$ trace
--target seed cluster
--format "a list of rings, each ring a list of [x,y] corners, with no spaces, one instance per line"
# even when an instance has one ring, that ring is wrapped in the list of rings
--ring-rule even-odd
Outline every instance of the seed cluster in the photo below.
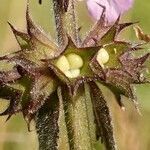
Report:
[[[64,56],[64,55],[59,58],[56,63],[56,66],[69,78],[75,78],[79,76],[80,74],[80,69],[82,68],[83,64],[83,59],[78,55],[74,53],[71,53],[66,56]]]

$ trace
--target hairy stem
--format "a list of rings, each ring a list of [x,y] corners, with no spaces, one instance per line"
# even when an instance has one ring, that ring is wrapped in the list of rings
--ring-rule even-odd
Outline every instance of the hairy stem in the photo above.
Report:
[[[77,45],[80,45],[81,41],[80,43],[79,31],[79,28],[77,24],[77,20],[75,8],[75,4],[74,0],[70,0],[69,3],[68,14],[68,18],[67,18],[69,21],[69,32],[71,33],[69,33],[75,41]]]
[[[59,46],[63,46],[65,42],[65,38],[64,25],[63,21],[64,15],[63,5],[62,7],[63,3],[60,1],[62,0],[53,0],[53,7],[55,19],[56,28],[57,40]]]
[[[65,114],[65,118],[67,129],[69,142],[69,146],[71,150],[93,150],[94,148],[94,144],[96,140],[95,133],[94,117],[92,107],[92,105],[89,92],[89,89],[86,84],[79,92],[77,96],[71,99],[65,91],[62,91],[63,95],[64,107]],[[65,92],[66,94],[66,95],[64,94]]]

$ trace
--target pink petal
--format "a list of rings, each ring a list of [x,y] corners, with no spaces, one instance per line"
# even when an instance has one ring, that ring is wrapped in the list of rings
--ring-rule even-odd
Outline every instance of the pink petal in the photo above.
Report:
[[[133,0],[114,0],[120,9],[122,13],[125,11],[127,11],[130,7],[131,9],[131,7],[133,4]]]
[[[106,10],[106,19],[105,17],[106,21],[106,22],[111,23],[115,21],[118,17],[118,16],[122,14],[126,11],[132,6],[133,2],[133,0],[87,0],[87,7],[91,16],[96,20],[98,20],[101,16],[103,9],[104,8],[100,6],[104,6]]]

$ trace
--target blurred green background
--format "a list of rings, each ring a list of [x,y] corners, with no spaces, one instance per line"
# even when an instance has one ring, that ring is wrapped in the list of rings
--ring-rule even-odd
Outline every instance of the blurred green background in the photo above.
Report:
[[[144,85],[136,86],[136,92],[140,105],[142,116],[138,115],[128,101],[124,97],[127,107],[127,112],[122,112],[116,104],[113,95],[107,90],[105,90],[105,93],[110,95],[109,103],[111,108],[115,126],[117,142],[120,150],[150,150],[150,89],[150,85]],[[8,21],[18,28],[20,30],[26,31],[26,22],[25,18],[26,4],[27,2],[24,0],[0,0],[0,50],[0,56],[1,56],[10,52],[19,50],[19,47],[6,21]],[[37,138],[33,127],[33,132],[28,132],[26,124],[21,115],[16,115],[9,120],[11,121],[5,122],[5,117],[0,117],[0,150],[38,150]],[[51,3],[52,0],[43,0],[43,6],[38,5],[38,0],[31,0],[30,7],[31,13],[36,23],[40,25],[52,38],[55,38],[55,29],[54,24],[53,13]],[[150,33],[150,12],[149,14],[150,6],[150,0],[135,0],[134,7],[124,16],[123,20],[134,21],[140,21],[140,25],[146,33]],[[92,25],[91,19],[89,17],[87,13],[86,7],[84,2],[79,2],[77,6],[79,19],[78,17],[79,24],[82,26],[82,36],[84,36],[89,30]],[[122,39],[130,39],[135,40],[135,36],[132,27],[127,32],[122,34]],[[4,109],[8,104],[3,103],[0,100],[0,111],[4,110]]]

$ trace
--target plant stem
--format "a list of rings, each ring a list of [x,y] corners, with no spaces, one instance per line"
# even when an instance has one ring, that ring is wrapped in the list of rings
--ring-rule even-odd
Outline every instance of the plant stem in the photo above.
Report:
[[[95,133],[94,117],[93,112],[91,100],[89,92],[89,89],[87,85],[83,86],[85,87],[80,88],[78,95],[76,97],[72,98],[71,99],[65,91],[65,90],[61,93],[63,94],[62,98],[64,102],[65,118],[67,129],[69,142],[69,146],[71,150],[93,150],[94,148],[94,146],[93,146],[96,140]],[[66,95],[64,94],[65,92],[66,94]]]
[[[55,19],[56,29],[57,37],[57,41],[59,46],[63,46],[65,42],[65,39],[66,35],[65,37],[64,25],[63,21],[64,15],[64,11],[62,6],[62,2],[58,0],[53,0],[53,7]]]
[[[69,33],[72,37],[78,46],[80,45],[79,29],[79,28],[77,24],[77,19],[75,9],[75,4],[74,0],[70,0],[69,3],[68,14],[68,18],[66,19],[69,19]]]

